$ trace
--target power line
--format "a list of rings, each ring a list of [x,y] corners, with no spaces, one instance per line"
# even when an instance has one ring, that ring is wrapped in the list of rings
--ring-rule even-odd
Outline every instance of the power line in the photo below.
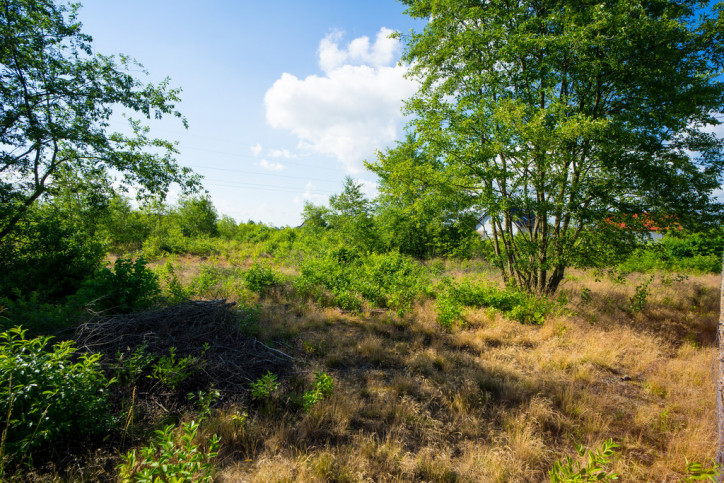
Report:
[[[204,152],[209,153],[222,154],[234,157],[242,158],[247,159],[259,159],[258,156],[235,153],[224,151],[215,150],[206,148],[197,147],[181,144],[178,146],[181,148],[195,150]],[[302,167],[308,167],[316,169],[331,171],[335,171],[333,168],[316,166],[309,164],[292,161],[285,157],[285,163],[295,165]]]
[[[271,185],[248,183],[236,183],[223,180],[209,180],[208,186],[224,187],[229,188],[242,188],[255,190],[279,192],[301,194],[300,191],[321,195],[330,196],[335,193],[331,193],[317,190],[307,189],[301,190],[296,188],[286,187],[282,187]]]
[[[242,170],[226,168],[221,168],[204,166],[194,165],[188,165],[188,167],[202,169],[207,169],[221,171],[232,172],[244,174],[250,174],[264,176],[278,177],[282,178],[299,179],[314,181],[336,183],[340,183],[340,180],[335,180],[319,178],[313,178],[302,176],[298,176],[286,175],[274,173],[266,173]]]

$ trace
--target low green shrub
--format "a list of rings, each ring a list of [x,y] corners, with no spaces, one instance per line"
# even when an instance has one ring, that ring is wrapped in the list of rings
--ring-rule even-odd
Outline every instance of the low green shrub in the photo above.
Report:
[[[267,399],[279,388],[279,383],[277,380],[277,375],[267,371],[267,373],[250,384],[251,394],[254,399]]]
[[[152,365],[152,371],[148,378],[156,379],[169,388],[175,389],[189,377],[200,368],[202,361],[198,358],[194,356],[176,357],[176,348],[172,346],[169,350],[169,354],[161,357]]]
[[[281,281],[281,277],[266,263],[255,262],[243,275],[244,281],[249,290],[264,296],[273,287],[280,285]]]
[[[502,289],[486,283],[476,283],[468,279],[457,282],[446,279],[438,286],[437,295],[438,322],[445,327],[450,328],[461,316],[463,307],[474,307],[478,308],[487,307],[500,311],[508,318],[526,324],[543,324],[547,315],[550,311],[550,303],[544,299],[512,289]]]
[[[26,331],[18,326],[0,334],[0,381],[4,381],[0,388],[0,413],[5,421],[3,456],[12,461],[19,461],[32,450],[42,445],[70,435],[90,435],[107,432],[116,422],[111,416],[108,400],[108,388],[115,381],[106,377],[101,369],[99,354],[76,356],[76,349],[70,340],[47,347],[51,337],[25,338]]]
[[[153,271],[146,267],[146,262],[142,256],[135,260],[120,258],[115,261],[113,269],[105,268],[96,273],[94,277],[84,282],[77,294],[73,295],[71,304],[89,305],[98,310],[105,310],[120,313],[126,313],[149,306],[155,302],[161,293],[158,277]]]
[[[313,389],[303,394],[303,402],[305,411],[309,411],[311,407],[322,401],[324,399],[329,397],[333,394],[334,382],[332,377],[323,372],[314,372],[315,380]]]
[[[174,265],[171,261],[167,261],[166,263],[155,268],[154,270],[161,283],[162,294],[170,304],[175,304],[189,298],[192,294],[192,290],[183,286],[176,275]]]
[[[456,324],[462,320],[463,312],[464,308],[463,305],[452,297],[448,297],[443,295],[437,299],[436,307],[437,309],[437,320],[440,325],[449,330],[453,328]]]
[[[638,312],[644,309],[646,305],[647,298],[649,294],[649,286],[654,279],[653,274],[649,279],[636,286],[634,295],[629,299],[629,307],[632,312]]]
[[[319,300],[325,299],[325,290],[332,294],[331,303],[346,310],[360,311],[365,300],[375,307],[387,308],[401,312],[409,309],[415,299],[423,293],[429,283],[429,273],[426,268],[411,258],[396,252],[363,255],[351,250],[341,248],[329,252],[322,256],[308,258],[301,263],[300,276],[295,279],[294,285],[298,294]]]
[[[182,433],[178,442],[174,436],[174,426],[170,425],[161,430],[156,430],[156,441],[137,451],[133,450],[124,456],[124,463],[118,466],[120,481],[159,482],[208,482],[212,481],[213,466],[211,461],[217,456],[221,438],[214,434],[208,443],[208,449],[204,449],[199,445],[194,443],[198,433],[199,423],[192,421],[181,425]]]
[[[614,453],[615,448],[620,446],[610,439],[603,443],[599,450],[586,450],[580,445],[577,446],[577,451],[580,457],[585,457],[588,452],[587,462],[583,463],[574,460],[569,456],[555,463],[549,473],[551,483],[572,483],[600,481],[609,481],[618,479],[617,473],[606,473],[605,468]]]
[[[64,305],[49,303],[42,301],[38,293],[34,292],[25,297],[19,290],[15,290],[14,297],[0,297],[0,306],[4,317],[0,317],[0,330],[6,330],[18,325],[26,327],[31,334],[41,334],[50,332],[73,325],[76,321],[74,312]]]
[[[357,288],[364,298],[371,301],[375,306],[401,311],[407,310],[423,290],[429,279],[428,273],[424,267],[409,257],[395,252],[391,252],[383,254],[372,254],[362,259],[362,263],[358,273],[359,277],[355,278],[358,283]]]

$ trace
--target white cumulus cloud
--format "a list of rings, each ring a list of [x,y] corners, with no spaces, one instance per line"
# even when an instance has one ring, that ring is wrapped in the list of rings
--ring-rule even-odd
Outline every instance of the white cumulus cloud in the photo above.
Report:
[[[272,171],[280,171],[282,170],[286,167],[280,163],[276,162],[268,162],[266,159],[262,159],[259,164],[262,168]]]
[[[358,37],[345,46],[341,44],[342,34],[336,31],[321,40],[318,52],[320,66],[325,75],[311,75],[302,79],[285,72],[265,94],[266,116],[270,126],[289,130],[298,137],[300,148],[336,158],[351,173],[360,173],[363,159],[370,159],[376,149],[382,149],[398,138],[403,118],[400,110],[403,99],[410,97],[416,91],[416,85],[403,77],[407,67],[394,64],[400,49],[399,40],[388,38],[392,31],[382,27],[373,44],[368,37]]]
[[[301,201],[298,197],[294,199],[296,202],[305,201],[309,201],[315,204],[324,204],[328,201],[328,196],[317,193],[318,187],[310,181],[305,185],[305,190],[303,194],[302,193]]]
[[[283,148],[281,149],[269,149],[268,153],[270,157],[277,157],[275,158],[282,157],[288,159],[296,158],[295,154],[290,152],[289,150]]]
[[[250,149],[254,156],[258,156],[261,152],[262,150],[262,146],[258,143],[255,145],[250,147]]]

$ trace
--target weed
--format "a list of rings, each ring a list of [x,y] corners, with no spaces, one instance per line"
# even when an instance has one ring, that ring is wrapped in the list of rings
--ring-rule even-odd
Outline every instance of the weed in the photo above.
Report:
[[[238,323],[240,331],[245,335],[254,336],[258,335],[259,331],[259,322],[261,315],[261,305],[258,304],[253,306],[247,305],[241,302],[237,304]]]
[[[269,399],[279,386],[279,382],[277,380],[277,375],[267,371],[268,372],[250,385],[252,397],[255,399]]]
[[[705,468],[701,463],[695,462],[690,462],[686,460],[687,466],[686,468],[688,475],[685,481],[687,482],[696,481],[707,480],[712,482],[716,482],[720,481],[719,477],[721,476],[721,467],[717,464],[713,464],[713,466]]]
[[[644,309],[646,305],[646,301],[649,294],[649,287],[655,277],[652,275],[648,280],[636,286],[634,295],[629,299],[629,307],[632,312],[638,312]]]
[[[215,435],[210,438],[208,451],[192,443],[198,434],[199,423],[192,421],[181,426],[183,432],[179,442],[175,441],[173,432],[174,426],[170,425],[161,430],[156,430],[156,441],[138,451],[134,450],[124,456],[124,463],[118,466],[119,475],[122,481],[132,481],[151,482],[172,481],[177,482],[186,481],[211,482],[213,469],[212,460],[217,456],[221,438]]]
[[[303,396],[303,402],[305,411],[309,411],[310,408],[324,399],[332,395],[334,384],[333,380],[330,376],[323,372],[315,372],[315,381],[313,389],[304,393]]]
[[[148,377],[153,379],[157,379],[163,384],[172,389],[175,389],[193,373],[197,370],[200,363],[200,359],[190,355],[176,360],[176,347],[170,347],[168,355],[160,357],[157,362],[152,365],[152,373]]]
[[[603,468],[608,464],[610,459],[614,453],[615,448],[620,446],[610,439],[603,443],[599,450],[586,450],[581,445],[577,445],[577,451],[580,457],[585,457],[588,452],[587,463],[584,464],[574,460],[568,456],[561,460],[554,463],[553,468],[548,472],[552,483],[567,483],[616,480],[619,476],[615,473],[607,473]]]
[[[198,415],[199,421],[202,421],[211,415],[211,408],[220,397],[220,392],[212,387],[207,391],[199,391],[195,394],[189,392],[188,397],[189,401],[196,402],[199,408],[198,411]]]
[[[138,346],[134,351],[128,354],[117,351],[116,358],[118,366],[116,370],[116,378],[121,384],[130,385],[139,377],[154,360],[154,356],[146,352],[148,344],[145,340],[142,345]]]

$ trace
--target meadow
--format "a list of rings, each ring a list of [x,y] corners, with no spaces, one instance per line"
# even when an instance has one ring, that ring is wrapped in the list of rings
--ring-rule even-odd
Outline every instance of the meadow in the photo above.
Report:
[[[199,332],[169,353],[127,346],[125,364],[122,353],[100,353],[108,362],[101,369],[117,379],[107,388],[113,394],[104,410],[117,415],[103,441],[93,437],[61,449],[70,439],[62,436],[52,451],[38,444],[32,466],[15,473],[14,478],[48,480],[134,479],[153,473],[153,461],[174,462],[198,479],[213,477],[214,481],[549,481],[555,463],[588,464],[588,454],[578,456],[577,445],[595,453],[610,439],[617,445],[609,457],[601,459],[600,471],[618,475],[619,481],[680,481],[697,474],[691,461],[711,468],[715,441],[714,363],[720,277],[712,273],[654,271],[624,273],[617,269],[571,269],[555,299],[542,299],[505,290],[497,271],[483,260],[434,258],[423,262],[396,253],[354,255],[338,250],[312,257],[284,246],[269,254],[274,244],[217,241],[215,249],[202,255],[160,253],[145,265],[109,259],[107,274],[118,277],[125,265],[131,286],[135,278],[156,280],[159,290],[147,311],[193,299],[233,301],[233,323],[242,335],[284,355],[246,375],[241,393],[224,393],[224,376],[251,369],[221,363],[213,365],[214,377],[205,378],[204,347],[213,354],[216,340]],[[199,393],[198,399],[186,399],[186,391]]]
[[[9,379],[0,391],[0,414],[6,415],[0,444],[0,470],[4,479],[42,481],[173,481],[174,477],[196,481],[602,481],[690,481],[715,477],[715,348],[720,290],[719,232],[678,234],[657,244],[642,242],[605,265],[571,268],[554,296],[539,296],[505,286],[484,239],[457,229],[437,236],[438,244],[410,243],[392,247],[384,229],[353,218],[340,225],[281,228],[217,218],[211,205],[202,201],[166,209],[162,216],[124,209],[111,213],[81,245],[71,237],[51,237],[64,223],[35,224],[59,245],[14,258],[16,266],[0,278],[5,295],[0,301],[0,369]],[[184,212],[206,206],[208,217]],[[78,267],[95,265],[99,268],[78,276]],[[425,256],[412,256],[420,245],[431,251]],[[69,257],[74,263],[59,263],[54,257]]]
[[[422,294],[403,314],[364,307],[356,312],[293,297],[293,282],[280,281],[266,296],[244,295],[239,301],[261,305],[259,336],[297,359],[290,376],[265,400],[221,409],[208,422],[203,435],[219,434],[223,445],[216,464],[219,481],[547,481],[552,464],[567,455],[576,457],[576,444],[597,450],[608,438],[619,444],[607,468],[619,474],[620,481],[681,481],[687,477],[687,461],[712,462],[715,439],[714,354],[720,279],[718,275],[657,273],[628,275],[572,270],[543,324],[522,324],[491,308],[466,308],[454,327],[441,326],[435,300]],[[495,272],[483,262],[452,262],[437,259],[424,264],[433,283],[446,277],[501,286]],[[220,274],[253,269],[255,261],[252,257],[231,262],[225,256],[212,260],[189,257],[175,260],[178,275],[190,287],[213,270]],[[311,386],[316,372],[324,372],[334,379],[334,394],[307,412],[294,411],[289,405],[303,387]],[[222,275],[198,295],[234,299],[229,280]],[[272,268],[281,278],[298,276],[295,267],[281,263]],[[239,412],[250,414],[242,428],[235,426],[230,416]],[[642,304],[636,307],[637,288],[650,281]]]

